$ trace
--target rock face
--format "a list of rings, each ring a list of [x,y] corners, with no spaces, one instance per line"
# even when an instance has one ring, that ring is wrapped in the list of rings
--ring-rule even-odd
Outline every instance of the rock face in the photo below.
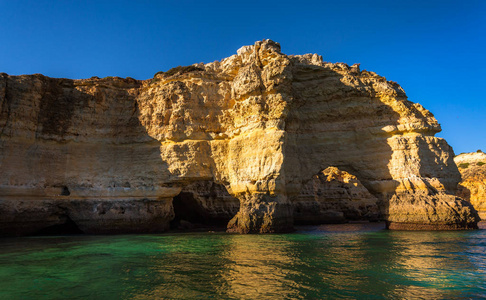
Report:
[[[462,176],[462,180],[459,184],[458,188],[457,195],[469,201],[478,212],[482,220],[486,220],[486,154],[480,151],[473,153],[467,153],[456,156],[454,159]]]
[[[399,85],[373,73],[340,63],[326,63],[316,54],[289,56],[282,53],[279,44],[266,40],[238,49],[237,54],[218,62],[175,68],[145,81],[116,78],[74,80],[49,78],[41,75],[0,76],[0,233],[31,234],[49,227],[74,223],[81,231],[90,233],[165,231],[173,220],[208,222],[228,222],[228,231],[247,233],[292,231],[295,214],[296,223],[336,222],[345,219],[376,219],[378,214],[387,221],[389,228],[410,229],[439,229],[476,228],[478,214],[469,203],[454,196],[460,175],[454,162],[452,148],[442,139],[433,136],[441,129],[433,115],[421,106],[410,102]]]

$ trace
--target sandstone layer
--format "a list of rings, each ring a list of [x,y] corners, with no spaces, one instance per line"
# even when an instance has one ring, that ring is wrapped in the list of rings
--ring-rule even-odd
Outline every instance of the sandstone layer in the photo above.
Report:
[[[446,141],[433,135],[441,130],[434,116],[420,105],[410,102],[400,86],[372,72],[361,71],[359,66],[324,62],[319,54],[284,55],[278,43],[264,40],[238,50],[237,54],[216,62],[176,68],[156,74],[153,79],[142,81],[126,78],[55,79],[40,75],[0,76],[0,234],[31,234],[50,227],[73,223],[83,232],[94,233],[163,231],[178,222],[228,223],[228,230],[241,233],[290,231],[295,223],[316,223],[336,222],[348,219],[385,219],[390,229],[450,229],[475,228],[479,219],[477,213],[469,203],[455,196],[460,174],[453,160],[453,151]]]
[[[465,199],[471,203],[478,212],[482,220],[486,220],[486,154],[481,151],[479,151],[472,153],[467,153],[458,155],[454,159],[462,176],[462,180],[459,184],[457,194],[460,197]]]

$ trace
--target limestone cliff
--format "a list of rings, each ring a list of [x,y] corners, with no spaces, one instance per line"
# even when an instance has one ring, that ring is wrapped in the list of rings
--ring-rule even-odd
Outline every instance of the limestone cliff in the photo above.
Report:
[[[456,163],[462,176],[462,180],[459,184],[458,188],[457,195],[471,202],[471,203],[478,212],[482,220],[486,220],[486,154],[480,151],[479,152],[460,154],[453,159]]]
[[[388,223],[389,228],[410,229],[440,229],[475,228],[479,217],[470,204],[454,196],[460,175],[454,162],[452,149],[442,138],[433,137],[441,128],[431,113],[418,104],[410,102],[399,85],[373,73],[341,63],[326,63],[316,54],[290,56],[282,53],[279,44],[266,40],[238,49],[237,54],[217,62],[175,68],[145,81],[117,78],[73,80],[49,78],[41,75],[0,76],[0,233],[30,234],[47,227],[72,222],[82,231],[94,233],[163,231],[170,227],[170,221],[197,216],[198,221],[212,223],[228,222],[228,231],[244,232],[283,232],[292,230],[294,220],[305,223],[306,218],[319,222],[335,222],[338,215],[349,219],[376,219],[378,212]]]

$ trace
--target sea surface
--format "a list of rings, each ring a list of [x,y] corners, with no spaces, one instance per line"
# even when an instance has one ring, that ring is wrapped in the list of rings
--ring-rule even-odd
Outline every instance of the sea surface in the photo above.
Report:
[[[475,299],[486,298],[486,230],[424,232],[388,231],[379,223],[304,227],[291,234],[244,235],[209,232],[145,235],[93,236],[60,236],[9,238],[0,239],[0,299],[299,299]]]

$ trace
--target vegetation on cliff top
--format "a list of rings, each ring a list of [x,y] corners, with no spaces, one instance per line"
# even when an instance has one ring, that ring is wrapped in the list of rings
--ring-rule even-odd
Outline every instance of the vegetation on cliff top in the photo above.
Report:
[[[190,65],[192,66],[179,66],[172,68],[165,72],[161,71],[156,73],[154,76],[154,77],[160,74],[162,74],[168,76],[172,76],[179,73],[180,74],[182,74],[197,71],[204,71],[204,69],[196,66]]]

